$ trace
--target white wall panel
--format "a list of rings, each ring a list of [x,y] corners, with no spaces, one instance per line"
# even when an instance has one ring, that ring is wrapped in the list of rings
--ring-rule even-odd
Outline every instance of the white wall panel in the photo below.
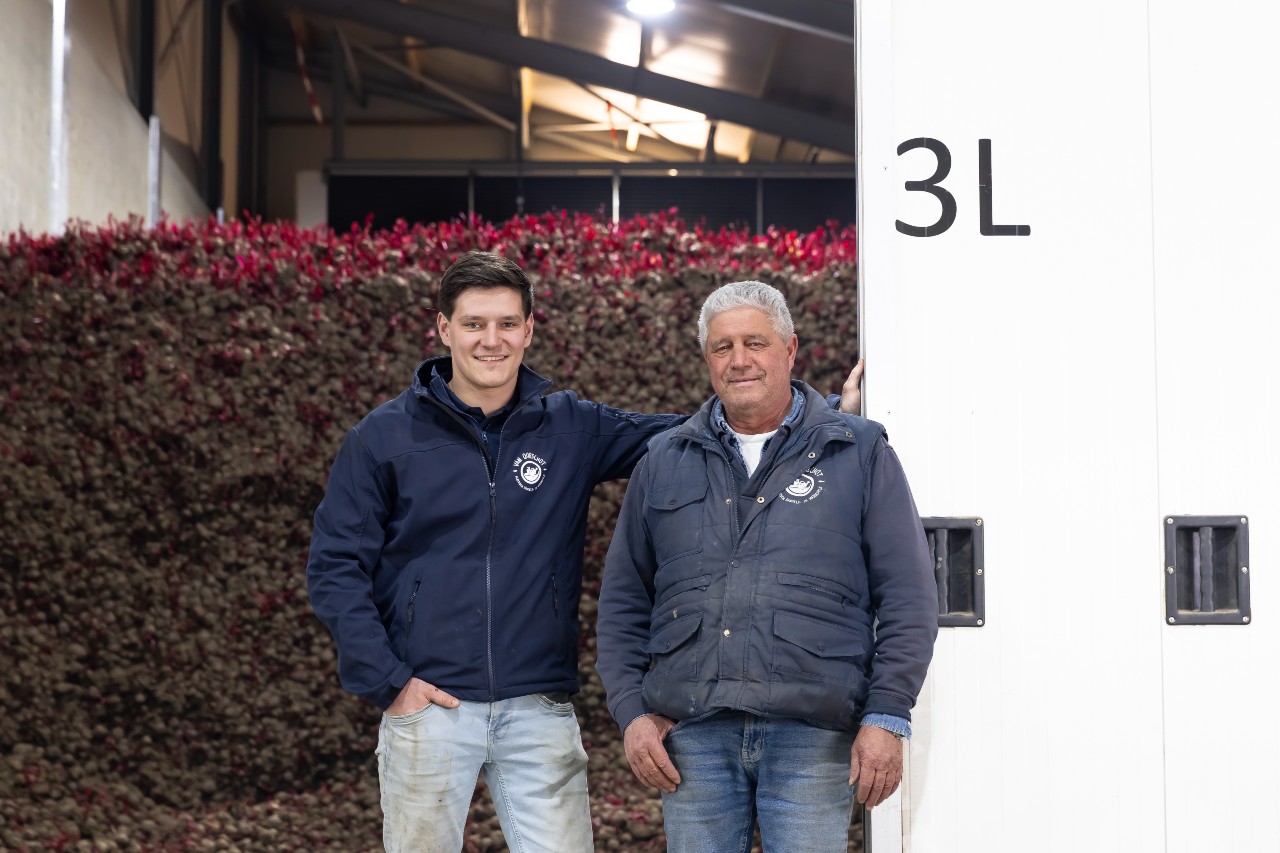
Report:
[[[145,215],[147,186],[147,126],[125,94],[108,6],[87,0],[68,2],[68,36],[70,47],[66,68],[66,124],[68,139],[68,217],[101,224],[110,215],[122,220],[131,214]],[[22,228],[38,234],[48,229],[50,180],[49,153],[51,10],[48,0],[3,0],[5,13],[0,32],[0,78],[3,89],[0,108],[0,235]],[[204,206],[190,180],[167,153],[163,165],[163,207],[174,220],[204,215]]]
[[[0,230],[3,235],[24,226],[30,231],[42,232],[47,228],[49,212],[49,131],[51,12],[49,0],[4,0],[4,19],[0,29],[0,120]]]
[[[122,220],[131,215],[145,216],[147,208],[147,124],[127,96],[108,5],[88,0],[72,0],[68,5],[68,27],[70,46],[66,72],[69,186],[68,217],[103,224],[109,216]],[[173,221],[204,216],[207,211],[193,183],[168,153],[163,154],[161,207]],[[177,130],[168,126],[166,133]]]
[[[1275,709],[1280,687],[1280,628],[1277,624],[1280,451],[1276,449],[1275,424],[1280,402],[1273,374],[1280,280],[1275,261],[1280,178],[1267,160],[1280,128],[1273,88],[1280,75],[1280,58],[1273,41],[1280,28],[1280,11],[1272,4],[1234,0],[1212,4],[1153,4],[1151,14],[1153,198],[1159,409],[1160,497],[1162,514],[1248,515],[1253,616],[1250,626],[1169,626],[1163,630],[1167,780],[1168,851],[1280,851],[1280,735]]]
[[[1002,0],[957,4],[918,0],[869,0],[860,5],[861,46],[883,41],[860,57],[863,322],[870,416],[887,423],[924,515],[979,515],[985,520],[987,623],[983,628],[943,628],[912,744],[908,847],[912,851],[1153,851],[1164,849],[1160,594],[1150,563],[1159,540],[1157,472],[1146,3],[1131,0],[1050,7]],[[894,219],[925,226],[938,218],[939,202],[903,183],[930,177],[936,159],[925,149],[896,154],[897,144],[920,136],[940,140],[952,154],[951,173],[941,184],[956,197],[956,222],[937,237],[899,234]],[[981,236],[979,227],[978,140],[991,139],[994,222],[1030,225],[1030,236]],[[881,86],[890,96],[865,97]]]

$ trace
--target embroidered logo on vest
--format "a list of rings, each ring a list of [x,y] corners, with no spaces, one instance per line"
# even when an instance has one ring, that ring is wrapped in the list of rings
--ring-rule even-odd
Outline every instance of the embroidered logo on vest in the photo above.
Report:
[[[779,497],[784,502],[795,504],[803,504],[815,499],[822,493],[825,481],[821,469],[814,467],[807,470],[790,484]]]
[[[532,492],[539,488],[544,481],[547,462],[532,452],[525,452],[517,457],[513,469],[517,484],[526,491]]]

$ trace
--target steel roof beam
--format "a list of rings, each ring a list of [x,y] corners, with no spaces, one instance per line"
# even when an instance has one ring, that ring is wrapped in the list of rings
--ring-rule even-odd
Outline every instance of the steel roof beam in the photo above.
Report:
[[[418,89],[378,81],[366,77],[364,81],[365,92],[368,96],[384,98],[441,114],[448,118],[470,121],[477,119],[475,113],[462,107],[453,101],[424,94]],[[264,66],[276,71],[297,73],[296,60],[292,51],[270,50],[263,53]],[[312,80],[333,84],[331,64],[308,61],[307,71]]]
[[[598,56],[561,45],[525,37],[507,28],[496,28],[388,0],[297,0],[297,7],[313,13],[321,13],[405,35],[410,35],[508,65],[523,66],[548,74],[629,93],[701,113],[713,120],[725,121],[777,135],[783,135],[849,154],[854,153],[854,123],[841,121],[743,95],[693,83],[604,59]]]
[[[855,43],[854,30],[854,7],[852,2],[833,2],[829,0],[789,0],[785,3],[780,3],[775,0],[707,0],[737,14],[779,26],[816,35],[851,44]]]

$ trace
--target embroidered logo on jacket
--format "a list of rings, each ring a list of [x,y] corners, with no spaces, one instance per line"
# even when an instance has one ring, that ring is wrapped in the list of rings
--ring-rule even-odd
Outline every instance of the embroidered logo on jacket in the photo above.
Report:
[[[822,493],[825,481],[821,469],[814,467],[807,470],[793,481],[780,495],[780,499],[788,503],[797,504],[803,504],[815,499]]]
[[[532,492],[539,488],[545,477],[546,461],[530,451],[517,456],[513,470],[518,485],[526,491]]]

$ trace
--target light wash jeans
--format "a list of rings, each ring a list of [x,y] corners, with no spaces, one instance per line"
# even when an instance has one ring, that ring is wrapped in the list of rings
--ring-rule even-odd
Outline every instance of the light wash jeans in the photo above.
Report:
[[[663,794],[664,821],[669,853],[744,853],[751,848],[753,823],[758,820],[765,853],[845,853],[852,814],[854,788],[848,784],[853,733],[819,728],[799,720],[761,717],[739,712],[723,712],[672,730],[664,743],[682,779],[675,793]]]
[[[382,715],[377,750],[385,848],[388,853],[457,853],[462,849],[464,827],[478,776],[483,775],[491,793],[507,844],[514,853],[591,853],[593,846],[586,774],[587,760],[572,704],[537,694],[490,703],[463,701],[456,710],[432,705],[405,716]]]

